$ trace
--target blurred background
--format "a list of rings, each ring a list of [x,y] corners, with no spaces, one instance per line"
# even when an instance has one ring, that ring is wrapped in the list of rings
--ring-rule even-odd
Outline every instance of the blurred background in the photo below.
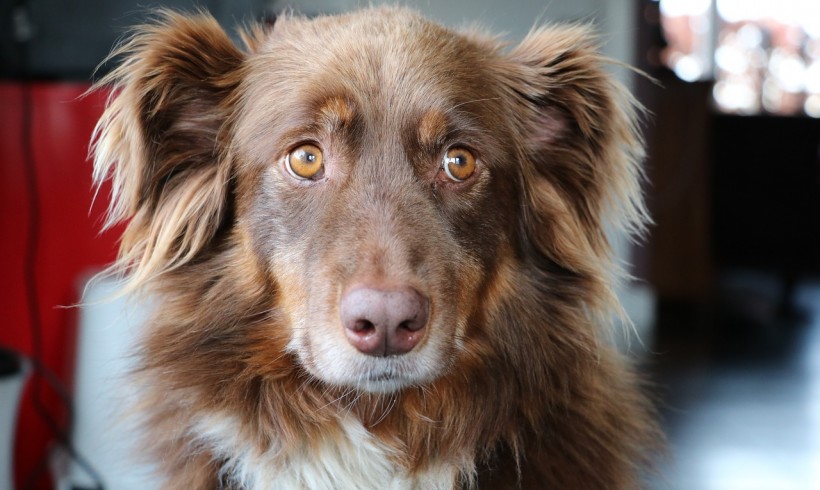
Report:
[[[820,0],[565,0],[449,1],[419,0],[402,2],[447,25],[458,26],[477,22],[515,42],[538,23],[574,21],[593,23],[601,34],[606,55],[637,67],[653,79],[615,65],[611,68],[651,112],[643,127],[648,146],[646,193],[655,222],[646,241],[635,246],[617,238],[618,251],[636,278],[619,291],[641,339],[619,342],[647,371],[669,440],[669,450],[649,489],[820,489],[820,146]],[[142,21],[151,7],[206,8],[228,29],[244,21],[272,17],[286,8],[309,15],[347,11],[364,3],[357,0],[277,1],[273,0],[131,1],[1,0],[0,5],[0,269],[2,276],[0,340],[0,489],[150,488],[145,471],[129,464],[121,444],[130,436],[115,423],[117,400],[128,395],[122,376],[130,364],[127,348],[144,307],[103,300],[112,286],[102,282],[85,290],[86,308],[64,308],[81,301],[87,280],[115,257],[119,228],[100,233],[108,190],[103,188],[94,199],[87,153],[91,131],[104,106],[105,93],[86,94],[96,67],[128,27]]]

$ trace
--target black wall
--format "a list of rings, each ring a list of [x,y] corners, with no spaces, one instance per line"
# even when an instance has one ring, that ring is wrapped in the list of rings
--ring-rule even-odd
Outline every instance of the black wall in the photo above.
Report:
[[[128,32],[129,27],[143,22],[149,15],[152,8],[163,6],[177,10],[190,11],[200,8],[210,11],[230,34],[234,34],[234,27],[246,21],[261,17],[265,11],[265,7],[275,3],[268,0],[205,0],[197,2],[192,0],[175,0],[138,2],[133,0],[42,0],[18,1],[0,0],[0,79],[19,79],[25,76],[36,79],[90,80],[95,68],[107,55],[118,39]],[[17,36],[20,31],[17,27],[21,12],[25,13],[30,35],[27,43],[21,43]]]

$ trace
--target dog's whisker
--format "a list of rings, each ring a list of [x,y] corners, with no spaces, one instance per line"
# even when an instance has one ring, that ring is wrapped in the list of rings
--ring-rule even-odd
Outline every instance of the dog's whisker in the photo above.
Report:
[[[398,401],[398,394],[395,393],[390,395],[388,406],[384,409],[382,415],[372,424],[375,426],[379,425],[389,414],[392,410]]]
[[[451,107],[450,110],[453,110],[465,105],[480,102],[495,100],[501,100],[501,98],[499,97],[490,97],[488,98],[483,98],[470,100],[462,102]]]
[[[345,412],[345,417],[350,417],[353,409],[358,401],[362,395],[362,390],[356,390],[354,394],[354,398],[343,408],[343,412]]]
[[[347,388],[337,397],[329,401],[324,405],[318,408],[321,410],[326,408],[338,402],[345,398],[351,393],[352,389]],[[333,396],[329,389],[324,391],[324,396],[329,398]]]

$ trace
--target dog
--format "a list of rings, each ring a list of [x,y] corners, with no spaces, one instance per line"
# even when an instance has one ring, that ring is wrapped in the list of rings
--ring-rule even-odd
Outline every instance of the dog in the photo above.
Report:
[[[513,47],[477,30],[453,31],[404,8],[383,7],[310,19],[293,14],[243,29],[239,48],[209,14],[161,12],[113,52],[121,64],[98,83],[112,92],[92,140],[96,183],[111,182],[110,224],[125,223],[119,259],[110,270],[124,277],[126,292],[147,291],[156,299],[156,313],[144,328],[136,377],[144,387],[140,405],[148,454],[154,457],[167,489],[404,489],[501,488],[596,489],[637,488],[660,436],[639,376],[609,346],[604,333],[620,307],[613,289],[620,274],[604,228],[640,234],[648,220],[640,191],[642,147],[637,104],[607,72],[591,29],[578,25],[537,28]]]

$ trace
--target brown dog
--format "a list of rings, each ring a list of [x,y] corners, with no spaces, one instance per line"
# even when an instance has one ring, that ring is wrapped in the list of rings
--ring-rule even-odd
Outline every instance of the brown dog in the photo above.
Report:
[[[252,27],[243,33],[244,51],[233,45],[211,16],[162,13],[156,23],[142,27],[118,52],[125,60],[103,83],[113,86],[113,96],[95,134],[96,179],[113,181],[111,222],[128,221],[116,270],[127,275],[130,289],[148,290],[160,299],[141,348],[147,439],[166,475],[168,488],[314,489],[587,488],[635,488],[648,446],[657,438],[649,408],[632,374],[601,339],[601,327],[619,308],[611,287],[617,273],[603,227],[607,223],[638,232],[646,218],[639,189],[641,148],[631,100],[606,74],[586,27],[538,29],[509,52],[494,38],[475,32],[453,32],[402,9],[386,8],[310,20],[293,16],[280,19],[273,28]]]

